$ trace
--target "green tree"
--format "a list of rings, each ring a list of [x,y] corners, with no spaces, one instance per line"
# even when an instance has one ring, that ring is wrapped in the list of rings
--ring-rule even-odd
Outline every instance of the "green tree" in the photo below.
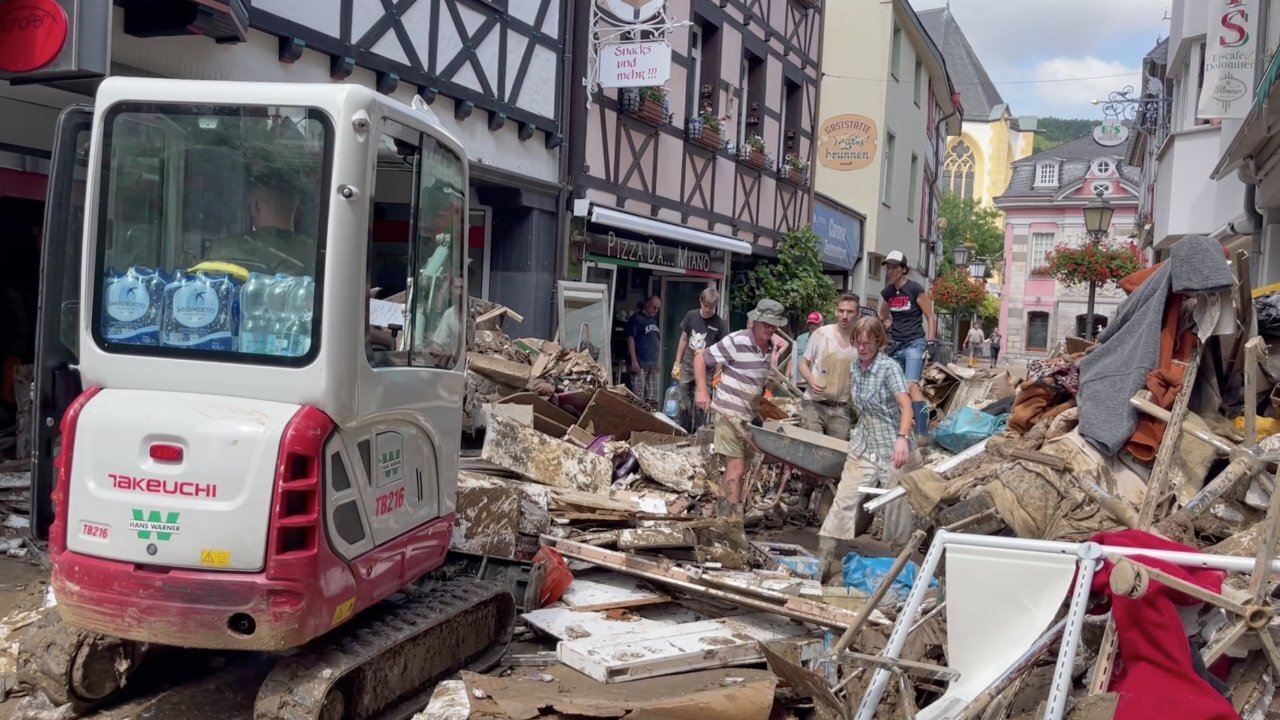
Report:
[[[1033,153],[1039,153],[1069,141],[1077,139],[1091,132],[1098,121],[1085,119],[1067,119],[1052,117],[1038,118],[1037,129],[1033,142]]]
[[[808,226],[791,230],[784,237],[779,247],[776,261],[759,264],[748,273],[745,290],[734,295],[733,302],[738,311],[747,312],[762,298],[777,300],[787,309],[790,330],[794,331],[804,325],[800,321],[810,312],[816,310],[826,315],[833,314],[837,293],[834,283],[823,271],[821,256],[821,239]]]
[[[993,327],[998,324],[1001,305],[1000,296],[988,294],[982,303],[978,311],[979,315],[986,325]]]
[[[953,269],[953,250],[968,238],[977,246],[977,255],[998,260],[1003,257],[1004,235],[1000,212],[994,208],[982,206],[976,200],[947,193],[942,196],[939,208],[939,218],[946,221],[946,229],[942,233],[943,246],[941,274]]]

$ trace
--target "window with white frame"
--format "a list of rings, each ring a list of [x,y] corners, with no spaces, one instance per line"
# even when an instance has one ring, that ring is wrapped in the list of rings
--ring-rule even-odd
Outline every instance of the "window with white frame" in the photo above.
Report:
[[[698,117],[699,113],[702,66],[702,31],[700,25],[695,23],[690,28],[690,44],[689,57],[690,69],[687,94],[686,116],[690,118]]]
[[[911,156],[909,170],[909,192],[907,198],[907,221],[914,221],[916,216],[914,198],[916,198],[919,190],[919,176],[920,172],[918,156],[913,152]]]
[[[1105,196],[1110,194],[1112,190],[1112,185],[1110,182],[1101,181],[1095,182],[1091,185],[1091,194],[1096,195],[1101,191],[1101,194]]]
[[[882,181],[882,203],[887,206],[891,206],[893,197],[893,188],[894,176],[893,167],[895,159],[896,137],[892,131],[886,131],[885,147],[882,160],[883,164]]]
[[[1057,162],[1042,162],[1036,166],[1035,187],[1056,187],[1058,184],[1059,167]]]
[[[1193,44],[1174,82],[1172,115],[1174,132],[1210,123],[1209,120],[1198,119],[1198,103],[1204,80],[1204,62],[1205,40],[1199,40]],[[1170,68],[1170,73],[1175,69]]]
[[[1028,266],[1030,276],[1043,276],[1045,272],[1045,261],[1048,254],[1054,248],[1055,234],[1051,232],[1047,233],[1032,233],[1029,247]]]
[[[914,103],[917,107],[921,107],[922,98],[924,91],[924,74],[922,60],[918,59],[915,61],[913,95]]]
[[[1100,158],[1094,161],[1092,169],[1094,175],[1102,177],[1109,177],[1115,168],[1111,160],[1106,158]]]

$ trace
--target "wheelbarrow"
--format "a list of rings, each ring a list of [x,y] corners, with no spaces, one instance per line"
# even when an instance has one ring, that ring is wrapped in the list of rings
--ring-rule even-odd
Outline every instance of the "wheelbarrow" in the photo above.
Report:
[[[756,452],[756,457],[746,484],[744,498],[748,496],[758,480],[760,467],[766,463],[782,465],[794,473],[784,474],[776,490],[773,502],[763,509],[768,514],[781,503],[786,486],[792,479],[792,475],[799,475],[802,480],[833,489],[841,474],[847,457],[847,442],[789,425],[770,422],[763,426],[745,425],[746,439]]]

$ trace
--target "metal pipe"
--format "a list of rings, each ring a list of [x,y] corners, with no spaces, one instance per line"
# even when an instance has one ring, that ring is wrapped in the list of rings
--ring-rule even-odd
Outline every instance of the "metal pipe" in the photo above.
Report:
[[[1122,556],[1146,557],[1164,561],[1183,567],[1192,567],[1204,569],[1214,569],[1229,572],[1251,572],[1255,565],[1255,559],[1251,557],[1224,556],[1182,551],[1107,546],[1105,551]],[[1076,555],[1080,543],[964,534],[938,530],[933,541],[935,545],[941,543],[959,545],[1040,552],[1063,555]],[[1269,566],[1272,573],[1280,573],[1280,559],[1272,559]],[[932,574],[924,575],[917,574],[917,584],[921,577],[930,578]]]
[[[1142,412],[1147,414],[1160,421],[1167,423],[1171,420],[1171,411],[1165,409],[1147,399],[1141,392],[1130,399],[1130,405]],[[1235,446],[1216,435],[1205,431],[1183,426],[1182,431],[1210,445],[1221,452],[1229,454],[1235,450]]]
[[[1067,701],[1072,688],[1072,671],[1077,650],[1079,646],[1089,600],[1093,578],[1103,556],[1103,546],[1090,542],[1079,545],[1077,553],[1079,558],[1075,586],[1072,593],[1062,641],[1055,666],[1052,683],[1043,720],[1061,720],[1065,714]]]
[[[899,656],[906,642],[912,625],[929,589],[929,581],[935,574],[943,553],[948,534],[939,530],[931,544],[903,609],[894,625],[887,643],[882,654],[895,659]],[[877,668],[869,687],[859,704],[855,720],[873,720],[877,708],[893,672],[886,668]]]

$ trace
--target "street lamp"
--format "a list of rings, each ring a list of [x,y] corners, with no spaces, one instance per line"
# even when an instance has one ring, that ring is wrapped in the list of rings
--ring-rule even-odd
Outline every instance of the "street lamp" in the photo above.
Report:
[[[1095,199],[1090,201],[1083,209],[1084,225],[1091,242],[1096,248],[1106,236],[1109,230],[1114,211],[1110,203],[1103,199],[1103,190],[1100,186],[1095,192]],[[1094,340],[1095,317],[1094,313],[1097,282],[1091,279],[1088,288],[1087,315],[1085,334],[1085,340],[1090,341]]]

